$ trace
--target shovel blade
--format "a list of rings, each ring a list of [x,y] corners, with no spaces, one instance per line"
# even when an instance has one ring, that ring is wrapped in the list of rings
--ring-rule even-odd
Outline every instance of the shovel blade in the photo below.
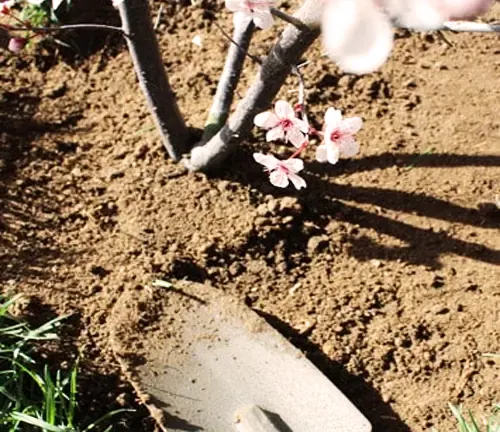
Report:
[[[211,287],[189,283],[175,284],[175,289],[164,290],[161,321],[156,327],[162,329],[162,334],[171,335],[160,340],[158,332],[145,332],[141,336],[142,343],[149,346],[142,365],[134,366],[138,384],[162,412],[162,426],[166,431],[252,432],[300,432],[371,432],[371,424],[344,395],[298,350],[257,314],[234,299]]]

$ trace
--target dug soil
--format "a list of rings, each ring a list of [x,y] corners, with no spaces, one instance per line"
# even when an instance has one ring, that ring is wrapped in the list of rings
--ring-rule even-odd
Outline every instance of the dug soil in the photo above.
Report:
[[[47,353],[52,364],[69,364],[80,354],[82,412],[90,417],[117,406],[138,407],[138,411],[124,416],[114,430],[144,431],[156,428],[125,379],[108,341],[118,299],[124,294],[143,291],[155,302],[154,279],[202,281],[228,293],[268,316],[270,322],[310,358],[372,422],[375,431],[456,431],[447,403],[463,403],[481,418],[500,398],[500,360],[484,354],[500,352],[500,211],[494,202],[500,191],[500,45],[498,36],[486,34],[445,34],[447,42],[436,34],[399,33],[391,60],[377,73],[364,77],[345,75],[321,54],[319,43],[306,56],[310,63],[303,68],[311,117],[318,123],[329,105],[363,118],[366,124],[358,136],[362,148],[359,156],[330,167],[314,163],[314,150],[306,155],[306,190],[277,190],[251,156],[256,151],[289,154],[290,148],[269,145],[257,129],[215,176],[192,173],[167,159],[145,104],[124,45],[102,35],[101,47],[77,63],[47,55],[16,57],[3,52],[1,60],[0,130],[0,278],[3,290],[25,294],[18,311],[39,323],[54,315],[71,314],[62,331],[63,356]],[[213,20],[230,32],[232,18],[219,6],[207,14],[198,6],[167,7],[161,17],[158,33],[164,60],[181,107],[192,128],[202,128],[228,45]],[[259,31],[252,47],[253,54],[264,54],[274,35]],[[154,314],[130,317],[145,331],[155,326]],[[295,101],[297,84],[291,76],[279,97]],[[236,98],[244,94],[256,66],[248,64]],[[201,35],[202,47],[190,42],[195,35]],[[498,2],[490,17],[500,16]]]

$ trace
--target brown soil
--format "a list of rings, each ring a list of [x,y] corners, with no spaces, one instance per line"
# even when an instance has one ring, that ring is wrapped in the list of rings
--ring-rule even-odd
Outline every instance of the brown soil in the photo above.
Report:
[[[312,63],[305,69],[310,109],[317,119],[331,104],[351,115],[362,115],[366,124],[359,136],[363,150],[358,157],[333,167],[316,164],[310,154],[305,176],[309,186],[306,191],[275,190],[251,158],[251,151],[270,149],[258,132],[235,154],[218,177],[190,173],[166,159],[140,93],[127,53],[121,48],[116,56],[102,49],[77,66],[61,61],[48,68],[44,62],[2,57],[0,116],[0,279],[4,288],[26,294],[23,310],[41,321],[54,314],[74,313],[63,335],[66,361],[82,351],[83,374],[82,390],[85,412],[106,411],[108,404],[134,405],[134,397],[108,344],[112,309],[121,293],[147,289],[155,278],[208,282],[260,311],[339,386],[373,423],[375,431],[424,431],[434,426],[441,432],[454,430],[447,403],[465,403],[477,413],[487,413],[500,398],[499,362],[482,354],[499,351],[499,211],[492,203],[500,190],[499,41],[496,35],[448,35],[452,48],[436,36],[400,34],[392,60],[378,73],[362,78],[342,75],[332,63],[320,57],[319,45],[307,54]],[[199,8],[166,11],[160,30],[162,52],[182,109],[193,127],[202,127],[227,43]],[[154,427],[143,410],[123,421],[115,430],[150,430]],[[259,33],[253,52],[263,53],[273,37]],[[195,33],[201,34],[205,45],[201,49],[189,42]],[[296,81],[290,79],[281,96],[289,98]],[[221,24],[230,29],[230,16],[219,11]],[[154,325],[154,315],[147,314],[144,329]],[[241,87],[242,92],[251,75],[251,65]],[[498,3],[492,14],[500,16]]]

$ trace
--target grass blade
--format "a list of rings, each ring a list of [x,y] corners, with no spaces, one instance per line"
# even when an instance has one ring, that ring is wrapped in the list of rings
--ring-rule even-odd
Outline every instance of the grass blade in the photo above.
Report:
[[[68,429],[50,424],[43,420],[23,413],[17,412],[12,412],[11,417],[15,420],[35,426],[47,431],[52,432],[68,432]]]
[[[98,426],[101,423],[107,420],[108,420],[118,414],[125,412],[135,412],[135,410],[131,409],[116,409],[118,410],[111,411],[107,413],[91,424],[86,427],[83,432],[87,432],[92,430]]]

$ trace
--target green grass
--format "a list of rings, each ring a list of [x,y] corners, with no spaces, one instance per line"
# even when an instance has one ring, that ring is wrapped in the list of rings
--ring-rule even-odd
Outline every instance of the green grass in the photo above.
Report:
[[[459,432],[500,432],[500,403],[497,403],[493,408],[491,416],[481,422],[475,419],[473,414],[469,411],[464,415],[461,407],[449,404],[449,406],[458,423]],[[500,359],[500,354],[494,353],[485,353],[482,357]]]
[[[112,429],[109,420],[117,414],[127,410],[122,409],[109,412],[89,425],[80,425],[76,419],[78,408],[77,398],[78,362],[67,372],[59,370],[51,374],[47,365],[41,365],[33,359],[34,345],[39,342],[57,339],[57,329],[65,317],[54,319],[35,329],[11,316],[7,311],[19,297],[6,298],[0,294],[0,430],[5,432],[26,431],[69,432],[108,431]]]
[[[490,417],[481,422],[476,420],[470,411],[465,416],[463,413],[461,408],[450,404],[450,408],[458,423],[458,432],[500,432],[500,404],[496,404]]]

